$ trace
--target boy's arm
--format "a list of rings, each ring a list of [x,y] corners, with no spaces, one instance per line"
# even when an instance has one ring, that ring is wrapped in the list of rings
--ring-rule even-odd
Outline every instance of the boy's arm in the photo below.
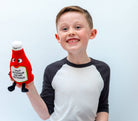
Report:
[[[33,82],[29,84],[28,83],[27,87],[29,90],[30,91],[26,93],[34,109],[43,121],[44,120],[45,120],[49,118],[50,117],[47,106],[46,105],[38,93],[35,86]]]
[[[108,113],[106,112],[99,112],[98,114],[97,112],[96,120],[94,121],[108,121]]]

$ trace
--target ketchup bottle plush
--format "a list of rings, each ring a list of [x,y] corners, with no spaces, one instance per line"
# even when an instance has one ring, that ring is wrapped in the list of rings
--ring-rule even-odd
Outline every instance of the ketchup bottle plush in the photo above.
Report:
[[[14,41],[12,44],[12,57],[10,63],[10,71],[9,75],[11,79],[12,81],[13,79],[13,84],[10,86],[8,88],[9,91],[13,91],[15,88],[16,84],[17,84],[21,85],[22,89],[21,87],[22,92],[27,92],[29,91],[25,86],[34,80],[34,75],[32,73],[32,68],[30,63],[28,59],[25,54],[23,47],[22,49],[22,45],[21,41]]]

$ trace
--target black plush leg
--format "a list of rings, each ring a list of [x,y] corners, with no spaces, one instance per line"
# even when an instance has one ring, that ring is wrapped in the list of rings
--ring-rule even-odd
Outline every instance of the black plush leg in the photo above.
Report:
[[[25,83],[23,83],[22,86],[22,92],[27,92],[30,91],[26,88],[25,87]]]
[[[13,91],[15,89],[16,83],[15,81],[12,85],[13,86],[9,86],[8,89],[9,91]]]

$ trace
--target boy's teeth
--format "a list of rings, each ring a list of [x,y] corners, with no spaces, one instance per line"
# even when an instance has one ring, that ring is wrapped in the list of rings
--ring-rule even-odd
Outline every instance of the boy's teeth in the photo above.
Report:
[[[79,40],[71,40],[68,42],[77,42]]]
[[[66,41],[69,43],[72,43],[80,41],[77,39],[70,39]]]

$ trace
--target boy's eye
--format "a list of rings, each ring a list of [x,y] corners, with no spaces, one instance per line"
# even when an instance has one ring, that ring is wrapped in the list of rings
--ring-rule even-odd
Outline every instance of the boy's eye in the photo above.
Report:
[[[76,26],[76,29],[80,29],[80,26]]]
[[[15,58],[14,59],[13,57],[12,62],[15,62]]]
[[[66,29],[68,28],[63,28],[64,31],[68,30]]]
[[[18,59],[18,61],[17,59],[18,63],[22,63],[22,59]]]

